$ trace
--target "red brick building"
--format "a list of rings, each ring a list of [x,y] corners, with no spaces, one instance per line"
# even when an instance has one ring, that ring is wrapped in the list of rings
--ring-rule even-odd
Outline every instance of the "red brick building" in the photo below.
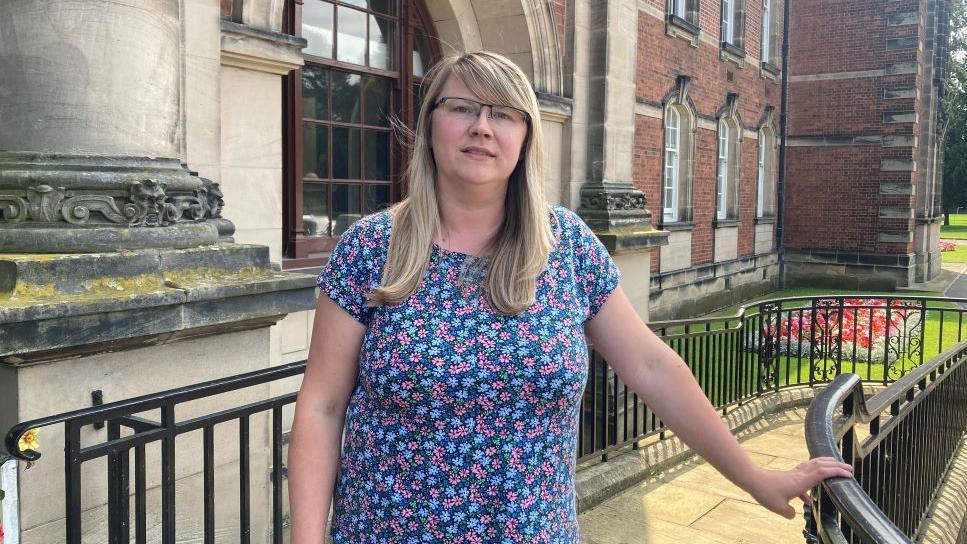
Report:
[[[637,62],[634,177],[636,186],[646,194],[657,227],[670,232],[668,244],[655,253],[652,263],[652,317],[659,318],[695,313],[774,289],[779,272],[775,233],[780,117],[782,99],[781,56],[783,3],[777,0],[704,2],[651,0],[639,10]]]
[[[925,281],[939,273],[939,210],[944,120],[939,100],[945,70],[947,5],[943,0],[821,0],[791,3],[788,10],[780,0],[740,1],[652,0],[639,4],[634,171],[634,183],[646,196],[657,227],[670,232],[669,241],[652,259],[651,310],[653,319],[692,314],[738,301],[771,288],[782,278],[785,284],[890,289]],[[788,51],[782,51],[784,14],[788,15]]]
[[[785,211],[783,219],[783,259],[787,280],[851,287],[891,288],[926,281],[940,272],[939,238],[944,120],[939,101],[946,68],[947,1],[926,0],[881,0],[846,2],[825,0],[794,4],[790,36]]]

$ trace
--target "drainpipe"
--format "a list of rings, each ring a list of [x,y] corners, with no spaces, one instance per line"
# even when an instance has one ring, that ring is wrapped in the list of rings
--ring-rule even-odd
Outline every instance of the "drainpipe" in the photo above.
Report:
[[[792,0],[784,0],[782,54],[781,98],[780,111],[780,135],[779,168],[777,183],[776,243],[777,253],[779,264],[779,288],[784,290],[786,286],[785,273],[785,265],[783,243],[783,210],[786,161],[787,109],[788,92],[789,52],[790,5]]]

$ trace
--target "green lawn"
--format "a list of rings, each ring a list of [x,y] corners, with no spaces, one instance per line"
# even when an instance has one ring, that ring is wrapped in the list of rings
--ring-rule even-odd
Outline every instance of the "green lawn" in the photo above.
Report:
[[[950,214],[950,225],[941,225],[941,238],[956,239],[967,239],[967,214]]]
[[[967,244],[962,245],[958,245],[954,251],[945,251],[941,252],[941,258],[943,263],[967,263]]]

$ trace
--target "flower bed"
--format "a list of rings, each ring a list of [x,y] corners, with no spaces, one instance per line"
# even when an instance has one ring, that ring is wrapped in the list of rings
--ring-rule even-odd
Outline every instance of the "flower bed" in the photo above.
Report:
[[[943,241],[943,240],[939,242],[940,252],[950,251],[954,251],[958,248],[956,242],[948,241]]]
[[[762,324],[757,334],[764,334],[764,347],[771,338],[774,354],[821,359],[851,360],[859,362],[893,362],[920,349],[920,330],[923,318],[919,305],[904,301],[893,301],[888,313],[885,299],[848,298],[843,300],[842,312],[838,299],[824,299],[817,301],[816,306],[792,310],[764,309]],[[754,346],[760,346],[757,337]]]

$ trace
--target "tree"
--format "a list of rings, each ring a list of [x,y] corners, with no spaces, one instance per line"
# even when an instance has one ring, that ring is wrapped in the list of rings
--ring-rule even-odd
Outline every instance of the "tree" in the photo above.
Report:
[[[949,214],[959,207],[967,206],[967,5],[961,0],[954,0],[949,3],[950,11],[949,42],[949,75],[945,84],[945,93],[944,106],[948,116],[947,137],[944,150],[942,204],[945,214],[945,223],[949,224]]]

